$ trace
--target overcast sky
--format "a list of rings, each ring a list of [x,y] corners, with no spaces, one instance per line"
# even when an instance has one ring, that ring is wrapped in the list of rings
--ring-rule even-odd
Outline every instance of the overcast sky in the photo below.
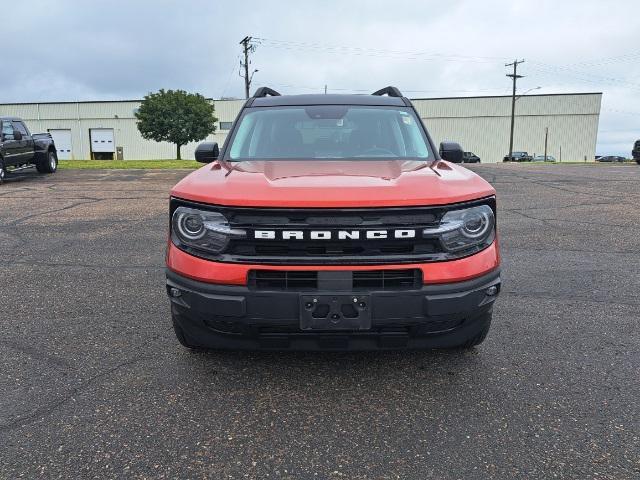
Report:
[[[253,86],[269,85],[287,93],[321,92],[327,84],[329,92],[369,92],[386,85],[396,85],[410,98],[509,94],[511,87],[504,64],[516,58],[527,60],[518,69],[525,77],[518,82],[519,93],[540,86],[534,93],[604,92],[597,153],[629,155],[633,141],[640,138],[640,0],[580,1],[515,0],[507,1],[350,0],[295,1],[141,0],[21,0],[0,7],[2,37],[0,103],[18,102],[139,98],[160,88],[186,89],[211,97],[243,97],[244,91],[238,69],[241,39],[247,34],[256,38],[251,67],[258,69]]]

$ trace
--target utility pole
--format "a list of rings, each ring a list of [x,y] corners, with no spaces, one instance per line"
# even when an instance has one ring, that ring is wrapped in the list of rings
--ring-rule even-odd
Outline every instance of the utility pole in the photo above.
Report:
[[[545,130],[545,139],[544,156],[544,160],[546,163],[547,159],[547,155],[548,137],[548,127],[546,127]]]
[[[511,118],[510,137],[509,156],[509,160],[512,160],[513,147],[514,125],[515,113],[516,91],[516,83],[518,78],[523,78],[523,76],[517,74],[517,66],[525,61],[524,59],[519,61],[514,59],[514,62],[509,64],[505,64],[505,66],[513,66],[513,74],[507,74],[506,77],[511,77],[513,82],[512,99]]]
[[[253,38],[250,36],[246,36],[239,42],[243,47],[244,61],[240,61],[241,71],[240,76],[244,78],[245,88],[245,96],[248,100],[250,93],[250,87],[253,74],[259,70],[255,70],[249,74],[249,67],[250,65],[249,54],[255,51],[255,44],[251,43]],[[244,75],[242,72],[243,69]]]

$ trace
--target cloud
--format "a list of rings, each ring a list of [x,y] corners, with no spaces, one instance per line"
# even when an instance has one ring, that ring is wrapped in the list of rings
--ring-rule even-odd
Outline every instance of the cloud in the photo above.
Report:
[[[289,93],[307,93],[321,90],[367,92],[389,84],[396,85],[412,97],[506,94],[511,90],[504,64],[518,57],[527,59],[518,72],[526,76],[518,82],[520,92],[539,86],[541,93],[604,91],[597,152],[629,155],[630,146],[640,135],[640,55],[635,24],[628,19],[640,17],[640,2],[629,0],[606,5],[599,1],[420,1],[349,1],[325,0],[321,2],[279,1],[224,2],[208,0],[117,0],[94,2],[75,0],[26,0],[12,4],[10,18],[3,12],[3,35],[15,48],[3,48],[3,64],[11,66],[0,79],[0,102],[137,98],[160,88],[181,88],[214,97],[243,95],[242,79],[238,75],[240,41],[246,34],[258,38],[252,59],[255,85],[271,85]]]

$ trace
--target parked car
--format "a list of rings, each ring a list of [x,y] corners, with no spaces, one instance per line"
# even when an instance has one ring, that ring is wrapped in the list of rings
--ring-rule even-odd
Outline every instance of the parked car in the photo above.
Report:
[[[627,159],[625,157],[619,156],[602,156],[597,159],[598,162],[625,162]]]
[[[636,162],[636,163],[640,165],[640,140],[637,140],[634,145],[632,152],[632,157]]]
[[[54,173],[57,169],[58,161],[54,141],[49,133],[41,134],[31,134],[25,124],[20,118],[12,117],[0,117],[0,184],[4,181],[7,175],[22,170],[34,167],[41,173]]]
[[[472,152],[463,152],[463,157],[462,162],[465,163],[481,163],[481,158],[476,155]]]
[[[545,158],[545,155],[538,155],[533,158],[534,163],[535,162],[556,162],[556,160],[554,156],[550,155],[547,155]]]
[[[503,158],[503,162],[515,161],[516,162],[529,162],[533,160],[533,157],[526,152],[524,151],[514,151],[511,156],[510,158],[508,154]]]
[[[171,190],[166,282],[176,337],[186,348],[208,348],[295,350],[357,350],[446,347],[469,348],[482,342],[490,329],[493,304],[500,290],[500,264],[495,227],[496,191],[483,178],[458,165],[464,153],[458,143],[442,142],[440,156],[412,103],[393,86],[368,95],[283,95],[263,86],[244,104],[221,150],[216,142],[199,144],[194,157],[202,163],[214,162],[186,176]]]

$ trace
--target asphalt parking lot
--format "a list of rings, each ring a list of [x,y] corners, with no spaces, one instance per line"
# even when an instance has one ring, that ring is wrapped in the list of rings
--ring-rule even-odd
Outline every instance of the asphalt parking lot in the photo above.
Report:
[[[192,353],[180,347],[173,335],[164,288],[163,257],[166,239],[168,190],[186,171],[61,171],[53,176],[26,175],[0,187],[0,478],[237,478],[454,479],[511,478],[640,479],[640,168],[636,166],[481,165],[472,167],[495,186],[499,195],[499,225],[503,257],[503,292],[495,308],[493,329],[484,344],[469,352],[445,351],[356,354]]]

